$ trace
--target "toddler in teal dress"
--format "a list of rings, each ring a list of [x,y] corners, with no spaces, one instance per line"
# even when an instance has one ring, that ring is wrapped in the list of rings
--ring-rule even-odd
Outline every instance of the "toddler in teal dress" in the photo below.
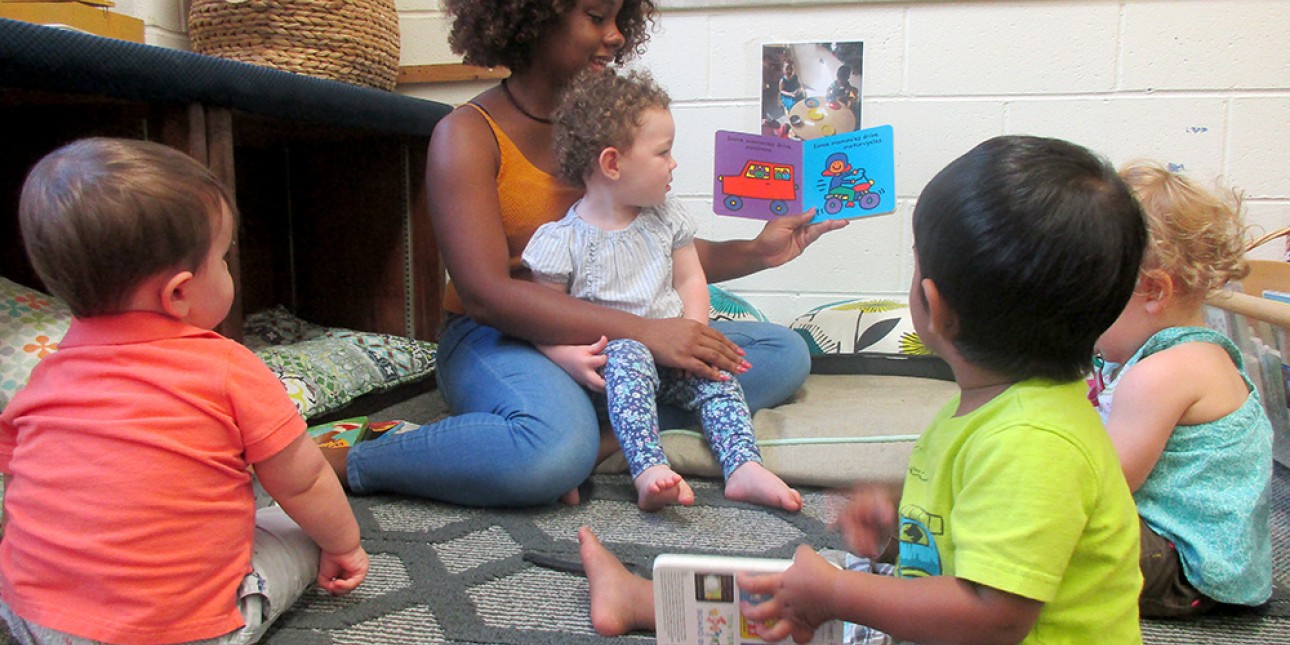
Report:
[[[1247,273],[1238,196],[1223,199],[1156,164],[1140,163],[1124,167],[1119,173],[1136,192],[1148,222],[1149,240],[1136,291],[1122,314],[1097,342],[1098,360],[1090,395],[1104,420],[1137,504],[1141,523],[1141,556],[1144,584],[1139,603],[1142,616],[1177,617],[1205,613],[1217,603],[1259,605],[1271,597],[1272,575],[1269,517],[1272,429],[1253,384],[1246,374],[1240,352],[1226,336],[1204,326],[1205,296]]]

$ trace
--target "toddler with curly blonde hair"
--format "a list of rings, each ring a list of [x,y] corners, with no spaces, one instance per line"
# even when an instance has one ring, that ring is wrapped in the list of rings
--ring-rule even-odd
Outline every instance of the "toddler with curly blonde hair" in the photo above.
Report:
[[[1259,605],[1271,596],[1271,557],[1268,498],[1272,465],[1272,429],[1253,384],[1245,372],[1241,353],[1228,338],[1204,325],[1204,298],[1248,273],[1239,193],[1228,190],[1209,192],[1186,178],[1153,162],[1134,162],[1119,171],[1140,201],[1148,224],[1149,240],[1135,293],[1115,323],[1099,339],[1091,396],[1106,425],[1139,510],[1144,584],[1139,603],[1142,616],[1188,616],[1203,613],[1218,603]]]

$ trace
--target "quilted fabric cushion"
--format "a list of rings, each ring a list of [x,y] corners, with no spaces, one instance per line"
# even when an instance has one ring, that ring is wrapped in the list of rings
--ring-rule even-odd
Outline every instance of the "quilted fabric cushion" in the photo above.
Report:
[[[798,317],[790,326],[805,339],[813,356],[860,353],[879,353],[912,356],[924,356],[932,354],[924,345],[914,329],[907,304],[898,300],[851,299],[820,306]]]
[[[41,359],[54,351],[69,327],[72,316],[66,305],[50,296],[0,277],[0,409],[4,408],[14,393],[25,385],[31,372]]]
[[[897,484],[903,480],[913,445],[941,407],[958,391],[955,383],[938,379],[860,374],[852,375],[811,374],[793,399],[777,407],[760,410],[753,417],[754,430],[764,465],[791,485],[843,487],[863,482]],[[660,432],[660,444],[674,469],[680,474],[721,478],[721,470],[706,440],[694,429],[671,429]],[[618,451],[597,465],[597,472],[627,472],[626,460]]]
[[[430,377],[434,374],[437,344],[398,336],[318,326],[295,317],[284,308],[279,307],[246,317],[244,342],[277,374],[303,417],[311,418],[336,410],[358,397],[371,392],[387,390],[402,384]]]
[[[907,304],[896,300],[852,299],[818,307],[797,318],[790,327],[805,339],[813,356],[812,373],[792,400],[774,408],[757,411],[752,421],[765,466],[792,485],[847,486],[860,482],[897,484],[903,480],[912,445],[940,408],[957,390],[947,367],[924,346],[913,328]],[[721,477],[721,469],[698,428],[663,429],[659,442],[674,469],[684,475]],[[767,320],[758,311],[741,298],[711,286],[712,319]],[[598,464],[597,472],[627,472],[626,459],[617,451]],[[843,364],[830,365],[836,359]]]

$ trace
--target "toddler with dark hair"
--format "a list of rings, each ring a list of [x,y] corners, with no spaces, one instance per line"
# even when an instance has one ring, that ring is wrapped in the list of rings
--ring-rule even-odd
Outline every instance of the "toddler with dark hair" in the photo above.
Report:
[[[961,393],[944,406],[914,446],[902,491],[861,488],[838,520],[850,551],[876,559],[893,536],[899,551],[893,576],[837,568],[807,546],[799,546],[792,566],[780,575],[739,577],[741,590],[769,598],[742,611],[749,620],[768,622],[763,639],[807,641],[821,623],[838,618],[859,626],[857,642],[1141,643],[1136,600],[1143,581],[1137,565],[1138,533],[1135,508],[1112,445],[1087,399],[1082,377],[1090,369],[1093,343],[1117,316],[1132,292],[1146,237],[1142,214],[1132,194],[1106,162],[1079,146],[1053,139],[1009,135],[988,140],[949,164],[924,189],[913,215],[915,266],[909,301],[914,325],[923,341],[950,364]],[[599,633],[608,634],[653,626],[650,582],[631,576],[585,527],[578,534],[591,586],[592,620]]]

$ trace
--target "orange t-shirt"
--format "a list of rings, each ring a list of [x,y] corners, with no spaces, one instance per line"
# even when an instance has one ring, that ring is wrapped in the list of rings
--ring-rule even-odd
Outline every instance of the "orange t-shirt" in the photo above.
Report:
[[[237,590],[250,568],[254,527],[254,499],[248,466],[277,454],[303,432],[305,425],[277,378],[250,350],[226,338],[155,313],[131,313],[74,320],[59,349],[43,359],[0,417],[0,471],[13,475],[3,503],[9,520],[0,549],[0,594],[18,616],[41,626],[95,640],[149,645],[212,638],[240,628],[243,622],[236,606]]]
[[[500,164],[496,180],[504,231],[507,240],[510,272],[512,276],[522,275],[521,255],[536,229],[543,224],[560,219],[583,193],[583,189],[565,183],[532,164],[484,109],[472,103],[467,103],[486,119],[496,139],[500,155]],[[464,314],[464,308],[453,284],[449,282],[444,294],[443,309],[449,313]]]

